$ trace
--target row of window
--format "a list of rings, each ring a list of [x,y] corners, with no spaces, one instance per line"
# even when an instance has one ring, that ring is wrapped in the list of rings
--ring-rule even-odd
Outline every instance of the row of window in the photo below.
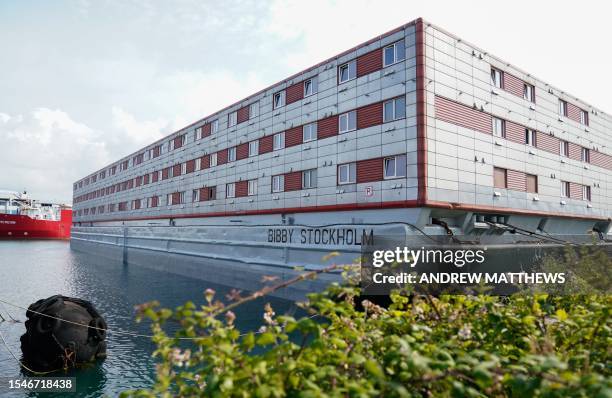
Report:
[[[406,155],[396,155],[382,158],[383,174],[384,179],[406,178]],[[255,196],[258,192],[258,179],[225,184],[225,197],[229,199],[242,196]],[[357,162],[344,163],[337,166],[337,185],[355,184],[357,180]],[[290,190],[317,188],[317,168],[300,171],[301,184],[297,187],[292,183]],[[192,191],[192,203],[217,199],[217,187],[203,187]],[[146,206],[143,199],[137,199],[132,201],[131,209],[134,210],[146,207],[153,208],[162,205],[161,196],[157,195],[146,199]],[[286,191],[286,184],[287,173],[271,176],[271,193],[278,193]],[[166,195],[166,205],[185,204],[185,192],[174,192]],[[120,211],[127,210],[126,202],[120,202],[116,208],[114,203],[107,205],[108,211],[113,212],[117,207]],[[86,209],[85,215],[96,213],[96,207]],[[237,184],[243,184],[246,189],[238,193]],[[104,206],[99,206],[98,214],[104,212]],[[81,214],[79,209],[77,215]]]
[[[383,179],[390,179],[406,177],[406,172],[407,168],[406,161],[406,155],[397,155],[383,158]],[[351,184],[356,183],[357,179],[357,166],[355,162],[350,162],[352,163],[340,164],[337,168],[337,181],[338,185]]]
[[[505,74],[502,70],[492,67],[491,68],[491,84],[495,87],[502,89],[506,89]],[[529,83],[523,82],[523,98],[530,102],[535,103],[535,87]]]
[[[561,140],[560,141],[560,155],[567,158],[570,156],[569,143],[569,142]],[[581,147],[581,161],[586,163],[590,163],[590,150],[589,148]]]
[[[509,171],[503,168],[494,167],[494,188],[509,189],[509,181],[508,177]],[[523,187],[513,185],[512,188],[531,193],[538,193],[538,176],[530,174],[525,174],[525,186]],[[566,198],[571,198],[570,184],[572,183],[565,181],[561,181],[561,197]],[[582,200],[591,201],[591,187],[587,185],[581,185],[582,195]]]
[[[185,143],[185,134],[169,140],[166,145],[158,145],[147,150],[142,154],[135,155],[132,161],[132,165],[138,165],[145,161],[159,156],[164,153],[182,147]],[[392,65],[405,59],[405,48],[404,41],[400,40],[383,48],[382,55],[383,68]],[[259,115],[259,102],[254,102],[245,109],[239,109],[228,114],[228,127],[232,127],[244,121]],[[353,60],[338,66],[338,84],[357,78],[357,60]],[[102,179],[116,174],[117,166],[112,166],[102,171],[73,185],[75,190],[96,181],[98,177]],[[314,76],[301,82],[302,90],[301,99],[318,93],[318,77]],[[217,133],[219,129],[219,119],[215,119],[208,123],[210,131],[206,133],[203,125],[195,129],[194,140],[201,139],[208,135]],[[273,93],[273,110],[287,105],[287,94],[286,89]],[[342,120],[340,132],[345,132],[355,128],[354,115],[352,120]],[[391,115],[400,112],[405,112],[405,105],[399,109],[385,109],[386,120],[393,120]],[[129,166],[129,159],[120,163],[119,171],[126,170]],[[241,120],[241,112],[246,116],[245,120]]]
[[[258,179],[225,184],[225,198],[229,199],[241,196],[255,196],[258,192]],[[397,155],[383,158],[384,179],[406,177],[406,155]],[[339,185],[356,183],[356,162],[337,165],[337,179]],[[217,187],[212,186],[192,190],[191,200],[195,203],[217,199]],[[154,208],[162,205],[161,196],[156,195],[145,199],[136,199],[131,201],[131,209],[135,210],[143,208]],[[308,169],[300,172],[301,176],[301,184],[299,189],[311,189],[317,187],[317,169]],[[509,189],[508,169],[494,167],[494,188]],[[530,174],[524,174],[524,187],[513,185],[512,188],[531,193],[538,193],[538,176]],[[279,193],[285,191],[285,174],[271,176],[271,193]],[[166,205],[186,204],[186,191],[170,193],[166,195]],[[571,182],[561,181],[561,196],[565,198],[571,198]],[[78,210],[77,215],[81,215],[83,210],[85,215],[94,214],[104,212],[104,205],[96,207]],[[591,201],[591,187],[586,185],[579,185],[582,192],[582,200]],[[127,202],[122,202],[116,205],[108,203],[107,208],[109,212],[114,212],[117,207],[121,211],[127,210]],[[242,184],[247,188],[238,195],[237,184]]]
[[[566,181],[561,181],[561,193],[562,197],[567,198],[571,198],[571,183]],[[586,185],[581,185],[582,200],[589,201],[591,201],[591,187]]]
[[[405,47],[403,41],[400,41],[387,46],[383,50],[383,67],[389,66],[404,60],[405,58]],[[347,82],[356,78],[357,76],[357,60],[353,60],[338,66],[338,84]]]
[[[405,97],[399,97],[383,102],[383,122],[385,123],[406,118],[406,106]],[[348,112],[343,113],[338,116],[338,130],[339,134],[347,133],[357,129],[357,114],[356,109]],[[317,139],[317,122],[312,122],[302,126],[302,143],[313,141]],[[273,150],[279,150],[285,148],[285,132],[280,132],[273,135]],[[249,157],[255,156],[259,154],[259,140],[249,141]],[[227,148],[228,154],[228,161],[236,161],[236,147]],[[211,154],[211,166],[216,164],[216,154]],[[215,159],[212,159],[213,155]]]
[[[559,108],[559,115],[562,116],[566,117],[570,116],[569,113],[569,109],[568,111],[569,106],[567,101],[561,99],[560,98],[558,102]],[[588,126],[589,124],[589,120],[588,113],[586,110],[580,109],[578,107],[579,119],[579,123]]]
[[[382,121],[385,123],[406,118],[406,106],[405,97],[402,96],[383,102],[382,113]],[[343,134],[357,130],[357,111],[353,110],[348,112],[338,115],[338,134]],[[208,167],[213,167],[218,165],[219,153],[226,155],[226,161],[231,162],[236,161],[238,157],[238,147],[234,146],[208,155]],[[301,143],[305,143],[317,140],[318,122],[313,122],[302,126],[302,132]],[[272,151],[280,150],[285,148],[285,131],[272,135]],[[248,157],[253,157],[260,154],[260,140],[248,141]],[[163,169],[152,173],[160,173],[159,179],[164,179],[173,176],[174,167],[168,167],[169,171],[167,176],[163,174]],[[174,145],[183,145],[185,135],[176,137],[176,138],[170,141]],[[196,163],[195,170],[200,170],[201,166],[202,158],[193,159]],[[75,202],[82,201],[82,198],[88,196],[88,194],[84,194],[75,198]],[[182,174],[186,174],[185,169],[186,163],[183,163],[183,169]],[[175,176],[180,174],[174,173]]]
[[[402,40],[387,46],[383,50],[382,56],[383,68],[405,60],[405,48],[404,41]],[[338,66],[338,85],[354,79],[357,77],[357,60],[352,60]],[[317,85],[317,77],[306,79],[303,83],[303,98],[317,93],[318,88]],[[277,91],[273,96],[273,109],[277,109],[286,105],[286,90]]]
[[[497,188],[508,189],[508,170],[502,168],[494,167],[494,187]],[[520,188],[526,192],[531,193],[538,193],[538,179],[536,175],[526,174],[525,182],[525,186]]]
[[[313,95],[318,93],[318,78],[316,76],[305,80],[301,83],[302,87],[302,93],[301,98],[305,98]],[[273,94],[273,109],[277,109],[286,105],[287,103],[287,99],[286,90],[282,90]]]
[[[494,67],[491,67],[491,84],[495,87],[506,90],[506,73],[503,71]],[[528,83],[521,81],[523,85],[523,98],[528,101],[535,103],[535,87]],[[559,115],[566,117],[570,116],[568,102],[559,98],[558,103],[559,106],[558,111]],[[578,121],[582,124],[588,126],[589,122],[588,111],[576,107],[575,108],[578,113]],[[514,92],[518,89],[516,87],[512,87]],[[512,78],[517,81],[521,79],[512,77]],[[507,77],[510,78],[511,74]]]
[[[193,169],[188,170],[187,162],[150,173],[116,184],[89,193],[75,198],[75,203],[79,203],[85,201],[116,193],[163,180],[203,169],[202,162],[202,158],[194,159]],[[406,161],[406,155],[396,155],[382,158],[382,179],[390,179],[406,177],[407,164]],[[337,166],[337,184],[341,185],[357,183],[357,171],[356,162],[341,164]],[[316,170],[312,170],[304,171],[302,189],[312,188],[316,188]],[[272,176],[272,192],[280,192],[284,191],[284,175]],[[216,165],[217,159],[216,154],[211,154],[210,163],[211,166]]]
[[[492,119],[492,131],[494,136],[506,139],[506,121],[500,118],[493,116]],[[529,146],[537,147],[537,135],[535,130],[527,128],[525,128],[524,143]],[[568,158],[570,156],[569,141],[559,140],[559,154],[564,157]],[[590,148],[581,147],[581,161],[583,162],[590,163]]]

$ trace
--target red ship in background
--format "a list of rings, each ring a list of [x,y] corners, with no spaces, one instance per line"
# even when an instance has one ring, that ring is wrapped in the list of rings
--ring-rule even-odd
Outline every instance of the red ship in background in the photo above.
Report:
[[[72,220],[72,210],[70,205],[46,203],[30,199],[26,192],[0,191],[0,239],[69,239],[70,235]]]

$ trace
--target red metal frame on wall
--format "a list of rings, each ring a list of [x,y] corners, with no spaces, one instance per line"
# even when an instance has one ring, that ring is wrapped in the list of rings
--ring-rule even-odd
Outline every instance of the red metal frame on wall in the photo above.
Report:
[[[418,205],[423,206],[427,203],[427,138],[426,129],[427,125],[426,108],[426,98],[425,83],[426,79],[425,66],[426,56],[424,24],[423,20],[420,18],[416,20],[415,29],[416,33],[415,37],[416,45],[416,91],[417,101],[416,105],[417,117],[417,176],[418,186],[417,201]]]

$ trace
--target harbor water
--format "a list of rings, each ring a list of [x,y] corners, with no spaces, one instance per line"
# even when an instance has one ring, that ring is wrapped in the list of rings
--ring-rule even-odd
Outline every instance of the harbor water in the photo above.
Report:
[[[150,334],[149,322],[136,323],[134,306],[157,299],[163,307],[173,308],[189,300],[200,303],[204,300],[203,293],[206,288],[216,289],[218,297],[224,297],[232,289],[200,280],[137,266],[124,265],[84,253],[72,251],[68,241],[0,241],[0,299],[25,307],[38,300],[57,294],[81,298],[92,302],[106,319],[110,332],[107,337],[107,359],[96,364],[56,375],[76,377],[78,397],[116,396],[122,391],[151,386],[154,379],[155,359],[151,357],[156,346],[147,338],[111,333],[115,331]],[[236,310],[238,328],[242,331],[258,330],[262,323],[263,304],[269,301],[277,313],[294,313],[297,309],[292,302],[275,298],[264,298],[244,305]],[[21,357],[19,337],[24,333],[25,310],[0,303],[0,313],[8,320],[0,323],[0,332],[7,341],[9,348],[17,357]],[[0,341],[0,377],[23,377],[20,366]],[[5,390],[0,391],[1,397],[37,396],[32,393]],[[12,322],[11,317],[19,322]]]

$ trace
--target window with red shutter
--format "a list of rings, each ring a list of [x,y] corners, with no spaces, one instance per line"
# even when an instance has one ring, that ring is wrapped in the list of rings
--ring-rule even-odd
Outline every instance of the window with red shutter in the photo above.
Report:
[[[208,194],[209,193],[208,188],[204,187],[199,189],[199,200],[201,201],[205,201],[209,199]]]
[[[258,150],[259,150],[259,154],[263,154],[274,151],[273,150],[273,137],[274,136],[270,135],[269,136],[265,136],[259,139]]]
[[[206,123],[202,128],[202,138],[204,138],[211,135],[212,125],[211,123]]]
[[[283,184],[284,188],[283,190],[288,192],[302,189],[302,171],[294,171],[296,172],[285,173],[283,180]]]
[[[537,180],[538,180],[536,175],[527,174],[526,177],[526,191],[530,193],[537,193],[538,191],[538,185]]]
[[[216,187],[202,187],[204,188],[200,188],[199,196],[199,200],[202,201],[215,200],[216,198]]]
[[[505,189],[507,186],[507,173],[506,169],[499,168],[495,167],[494,170],[494,187],[499,188]]]
[[[246,181],[240,181],[235,183],[235,196],[238,197],[244,197],[248,195],[248,190],[249,182],[245,180]]]
[[[322,139],[338,135],[339,127],[338,115],[334,115],[317,121],[317,135],[318,139]]]
[[[285,147],[290,147],[298,145],[302,143],[303,137],[302,127],[298,126],[299,127],[295,127],[288,129],[285,133]]]
[[[301,100],[304,96],[304,89],[303,82],[299,82],[287,87],[286,92],[286,104],[288,105],[297,101]]]
[[[374,159],[362,160],[357,162],[357,183],[362,183],[369,182],[380,181],[384,179],[383,174],[383,163],[382,158],[376,158]]]
[[[217,165],[222,165],[228,162],[228,151],[226,150],[221,150],[217,152],[216,153],[217,161]]]
[[[239,124],[249,120],[249,110],[250,110],[249,106],[247,106],[240,108],[237,112],[237,123]]]
[[[361,107],[357,111],[357,129],[362,129],[373,126],[383,124],[383,103],[380,102]]]
[[[177,164],[173,166],[172,173],[172,177],[176,177],[181,175],[181,164]]]
[[[247,158],[249,155],[249,143],[243,143],[237,146],[237,152],[236,157],[237,155],[237,160],[241,160]],[[256,142],[258,141],[253,141]]]
[[[195,159],[193,159],[186,162],[186,167],[185,169],[186,173],[191,173],[195,171],[195,163],[196,163]]]
[[[200,165],[201,165],[200,169],[203,170],[209,168],[210,168],[210,155],[206,155],[202,157],[201,156],[201,160]]]

